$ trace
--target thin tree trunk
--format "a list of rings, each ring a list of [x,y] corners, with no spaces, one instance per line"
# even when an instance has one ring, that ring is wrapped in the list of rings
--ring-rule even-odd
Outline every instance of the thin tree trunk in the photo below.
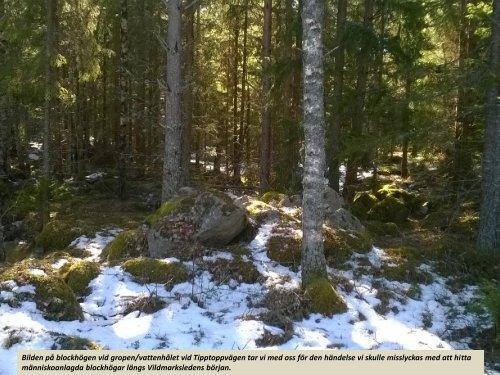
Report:
[[[412,80],[409,78],[407,78],[405,84],[405,93],[403,106],[402,111],[402,125],[403,141],[402,148],[401,171],[401,177],[405,179],[409,177],[408,160],[408,153],[410,134],[410,100]]]
[[[241,183],[241,167],[242,161],[245,130],[246,100],[247,96],[246,83],[247,85],[248,46],[248,0],[246,0],[244,4],[244,14],[243,37],[243,54],[242,65],[241,90],[240,117],[239,121],[238,138],[234,146],[235,148],[234,162],[237,167],[238,173],[237,177],[235,173],[235,181],[237,184]]]
[[[327,146],[328,158],[328,177],[330,185],[334,190],[339,191],[340,170],[339,172],[341,153],[341,143],[342,105],[344,75],[345,55],[344,42],[347,14],[347,0],[338,0],[337,24],[336,41],[335,46],[337,49],[335,57],[333,98],[332,113],[332,119],[328,131],[327,138],[328,142]]]
[[[168,13],[167,50],[167,97],[166,120],[163,173],[162,196],[162,202],[166,201],[173,197],[182,186],[183,181],[182,144],[182,137],[183,131],[181,101],[182,94],[181,75],[181,0],[168,0]]]
[[[362,135],[365,122],[365,103],[367,87],[369,66],[369,52],[361,50],[357,68],[357,79],[356,83],[354,104],[351,118],[352,122],[351,129],[351,135],[354,140],[358,140]],[[357,171],[360,163],[361,153],[355,151],[349,158],[346,168],[345,186],[349,191],[349,187],[357,182]],[[366,28],[372,28],[373,24],[374,0],[364,0],[364,18],[363,23]]]
[[[459,83],[456,109],[455,136],[454,174],[455,186],[457,191],[471,184],[468,182],[471,178],[473,165],[471,147],[470,149],[472,127],[474,122],[471,112],[472,100],[471,96],[474,95],[470,88],[471,80],[467,77]],[[460,5],[461,20],[460,21],[459,50],[458,68],[460,72],[465,72],[467,68],[467,61],[472,55],[474,32],[472,22],[467,16],[467,7],[470,2],[469,0],[461,0]]]
[[[54,78],[52,66],[52,60],[55,52],[56,36],[57,0],[46,0],[46,10],[47,28],[45,52],[44,62],[45,78],[44,111],[43,134],[43,151],[42,174],[42,179],[40,187],[41,213],[42,223],[44,226],[49,220],[49,192],[50,170],[50,164],[51,114],[53,83]]]
[[[195,44],[194,29],[195,13],[197,6],[193,1],[186,1],[185,12],[186,10],[186,21],[185,25],[186,35],[184,70],[184,75],[185,87],[184,91],[183,130],[183,148],[182,152],[183,156],[183,184],[188,186],[190,177],[189,174],[190,170],[191,150],[191,137],[193,125],[193,100],[194,78],[194,58]]]
[[[271,86],[270,67],[271,47],[272,25],[272,0],[264,0],[264,7],[263,46],[262,58],[263,84],[262,93],[262,109],[261,138],[260,167],[260,183],[259,188],[262,193],[269,188],[270,182],[271,160],[271,123],[270,100],[269,101]]]
[[[118,168],[118,195],[120,199],[124,199],[126,195],[127,173],[127,163],[129,148],[128,132],[130,117],[129,119],[128,100],[128,54],[129,50],[128,45],[128,7],[127,0],[120,0],[121,21],[120,26],[120,72],[119,76],[120,100],[119,133],[119,145]]]
[[[322,18],[324,7],[324,0],[304,0],[302,17],[303,37],[304,115],[305,155],[303,185],[303,225],[302,260],[302,287],[307,286],[310,282],[319,277],[326,277],[326,263],[323,248],[322,228],[323,224],[323,193],[325,186],[325,131],[323,66],[322,37]]]

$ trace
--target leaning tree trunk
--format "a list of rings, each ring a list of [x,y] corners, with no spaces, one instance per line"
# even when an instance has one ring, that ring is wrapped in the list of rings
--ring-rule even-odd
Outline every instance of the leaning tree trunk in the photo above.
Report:
[[[168,0],[168,7],[167,54],[167,89],[166,122],[164,153],[162,195],[162,202],[170,199],[182,186],[183,181],[182,142],[183,129],[181,111],[182,113],[181,102],[182,89],[181,82],[181,0]]]
[[[304,114],[305,154],[303,184],[303,232],[302,255],[302,283],[303,287],[307,286],[310,282],[319,277],[326,277],[326,263],[323,250],[323,238],[322,234],[323,216],[323,191],[325,187],[325,131],[323,66],[322,37],[322,18],[324,7],[324,0],[304,0],[302,19],[303,31],[303,44]]]
[[[500,196],[498,188],[500,181],[500,105],[499,96],[500,92],[497,80],[494,80],[488,94],[487,104],[486,127],[485,132],[482,165],[482,191],[478,237],[477,242],[480,249],[487,252],[494,251],[498,252],[500,248]],[[500,0],[495,0],[492,21],[492,35],[490,63],[490,72],[498,72],[500,65]]]

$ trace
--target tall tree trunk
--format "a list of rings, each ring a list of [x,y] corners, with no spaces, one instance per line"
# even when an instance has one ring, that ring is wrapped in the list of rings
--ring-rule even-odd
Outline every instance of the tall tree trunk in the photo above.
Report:
[[[355,96],[351,119],[351,136],[354,141],[358,141],[362,135],[365,122],[365,101],[367,88],[369,65],[369,52],[364,48],[360,52],[357,68],[357,78],[355,92]],[[355,184],[357,181],[357,172],[359,165],[361,156],[361,152],[355,152],[350,155],[346,168],[345,186],[349,191],[349,186]],[[372,28],[373,24],[374,0],[364,0],[364,18],[363,23],[365,28]]]
[[[263,47],[262,56],[263,86],[262,90],[263,94],[262,107],[261,140],[260,163],[260,178],[259,188],[262,193],[269,188],[270,183],[271,161],[271,127],[270,96],[271,84],[270,69],[271,47],[272,25],[272,0],[264,0],[264,15],[263,36],[262,43]]]
[[[162,197],[162,201],[168,201],[183,185],[182,141],[183,128],[182,119],[181,98],[182,94],[181,75],[181,0],[168,0],[168,14],[167,47],[167,100],[166,117],[165,138],[163,172]]]
[[[127,173],[127,163],[129,148],[128,131],[130,118],[128,107],[129,103],[128,82],[128,55],[129,49],[128,44],[128,7],[127,0],[121,0],[120,3],[120,51],[120,65],[119,80],[120,102],[119,131],[119,144],[118,167],[118,195],[120,199],[124,199],[126,195]]]
[[[55,53],[56,41],[57,4],[57,0],[46,0],[46,14],[47,26],[46,41],[44,61],[45,85],[44,106],[43,141],[42,180],[40,186],[41,215],[43,226],[49,221],[49,193],[50,167],[51,113],[52,101],[54,82],[54,77],[52,65],[52,61]]]
[[[190,177],[191,143],[191,137],[193,125],[193,101],[194,79],[194,69],[195,41],[194,32],[195,14],[197,6],[197,2],[190,1],[186,1],[185,8],[186,16],[185,29],[186,31],[185,36],[186,40],[184,58],[184,80],[185,84],[184,95],[184,100],[183,104],[184,108],[183,113],[183,147],[182,151],[183,159],[183,184],[188,185]]]
[[[234,41],[232,73],[232,86],[233,91],[232,102],[232,121],[233,125],[232,144],[232,160],[233,182],[236,186],[241,183],[241,175],[240,166],[237,162],[238,142],[238,126],[239,122],[238,109],[238,92],[239,80],[238,76],[239,58],[239,37],[240,31],[239,10],[235,10],[235,14],[233,32]]]
[[[245,131],[245,122],[247,98],[247,93],[246,86],[247,82],[248,48],[248,0],[245,0],[244,5],[243,45],[242,71],[241,82],[241,99],[239,117],[240,115],[237,142],[235,143],[234,162],[237,167],[238,175],[235,174],[235,181],[237,184],[241,183],[241,170],[243,155],[243,150]]]
[[[412,80],[408,77],[405,82],[405,88],[404,101],[402,111],[402,124],[403,141],[402,148],[401,171],[401,177],[405,179],[409,177],[408,160],[408,151],[410,136],[410,120],[411,122],[410,113],[410,100]]]
[[[328,177],[330,185],[334,190],[339,191],[340,170],[339,172],[341,157],[341,143],[342,105],[344,75],[345,55],[344,42],[347,14],[347,0],[339,0],[338,4],[336,40],[335,46],[337,49],[335,56],[335,62],[333,82],[334,86],[333,92],[332,119],[327,130],[327,142]]]
[[[498,80],[492,80],[493,82],[488,92],[486,122],[482,163],[482,190],[478,237],[477,242],[480,249],[486,252],[500,252],[500,196],[498,187],[500,186],[500,102],[499,97],[500,91]],[[490,54],[490,72],[494,72],[498,74],[500,66],[500,0],[494,0],[493,5],[492,28],[492,36]]]
[[[324,89],[322,39],[322,19],[324,7],[324,0],[305,0],[303,7],[302,19],[303,31],[303,66],[304,88],[304,128],[305,154],[303,184],[303,225],[302,260],[302,283],[303,287],[307,286],[310,282],[319,277],[326,277],[326,263],[323,248],[323,237],[322,233],[323,219],[323,193],[325,186],[325,136]]]
[[[473,21],[467,17],[467,8],[471,1],[469,0],[461,0],[460,5],[460,17],[459,52],[458,67],[460,72],[466,76],[459,82],[456,111],[455,132],[455,143],[454,168],[453,172],[456,190],[458,191],[465,187],[470,186],[470,182],[473,166],[471,147],[471,133],[474,120],[472,113],[472,97],[474,94],[470,88],[471,80],[466,72],[467,68],[467,60],[472,57],[474,33]]]
[[[8,165],[8,144],[7,140],[9,131],[9,121],[7,113],[7,95],[1,95],[0,98],[0,180],[6,177],[7,173]]]

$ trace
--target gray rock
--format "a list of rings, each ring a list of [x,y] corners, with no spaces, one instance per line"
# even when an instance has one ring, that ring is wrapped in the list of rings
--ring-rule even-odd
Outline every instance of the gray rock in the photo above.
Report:
[[[324,209],[326,217],[327,218],[341,208],[345,208],[346,204],[343,198],[333,189],[327,186],[324,191],[323,195],[324,203]]]
[[[347,230],[365,231],[365,228],[356,216],[354,216],[351,212],[344,208],[340,208],[333,212],[329,214],[326,218],[326,224],[334,228],[339,228]]]
[[[291,195],[293,196],[288,196],[283,199],[279,202],[279,206],[282,207],[294,208],[295,207],[301,207],[302,205],[302,197],[299,195]]]
[[[245,229],[247,222],[246,212],[241,208],[236,206],[227,196],[217,196],[209,191],[198,195],[192,208],[191,213],[198,229],[195,235],[196,239],[203,245],[213,247],[224,246],[231,242],[233,239]]]
[[[176,207],[146,230],[146,234],[149,255],[156,258],[169,257],[189,258],[189,253],[200,246],[217,247],[222,247],[228,244],[245,230],[248,222],[245,210],[233,203],[231,199],[222,193],[183,189],[182,194],[174,198]]]

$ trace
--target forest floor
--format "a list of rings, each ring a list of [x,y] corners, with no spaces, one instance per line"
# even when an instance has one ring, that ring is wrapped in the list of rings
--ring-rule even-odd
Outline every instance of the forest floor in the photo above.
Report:
[[[258,228],[257,235],[247,246],[248,251],[237,257],[254,265],[258,273],[257,282],[245,283],[230,273],[221,275],[221,270],[207,265],[236,258],[234,253],[220,249],[211,250],[200,262],[183,262],[190,271],[190,279],[167,290],[160,284],[141,284],[122,268],[102,262],[99,256],[103,249],[125,227],[133,227],[137,221],[123,217],[122,211],[110,220],[93,209],[88,216],[95,215],[99,228],[94,235],[76,237],[71,245],[78,257],[99,264],[99,275],[90,282],[90,294],[78,299],[85,319],[70,321],[52,321],[45,319],[35,303],[20,296],[34,293],[34,286],[21,286],[12,281],[2,282],[0,290],[0,375],[16,374],[16,351],[23,349],[48,349],[63,348],[69,341],[73,347],[98,347],[108,349],[249,349],[257,348],[290,349],[486,349],[487,374],[499,374],[498,346],[490,346],[495,337],[491,316],[475,306],[479,299],[478,285],[457,280],[455,276],[442,274],[443,267],[432,260],[422,260],[410,271],[426,277],[408,277],[409,282],[382,275],[380,269],[397,269],[400,254],[385,249],[416,239],[386,236],[379,237],[369,252],[355,253],[337,269],[329,267],[328,273],[348,307],[347,312],[329,317],[301,311],[300,272],[293,268],[280,265],[268,257],[268,240],[279,223],[275,220],[264,221]],[[50,266],[54,269],[62,268],[69,258],[51,257]],[[134,214],[138,217],[143,214],[145,207],[133,204],[125,207],[136,207]],[[35,275],[41,275],[46,271],[34,268],[29,271]],[[117,220],[125,221],[122,228],[116,227]],[[181,262],[170,257],[163,262]],[[292,229],[301,236],[300,229]]]

